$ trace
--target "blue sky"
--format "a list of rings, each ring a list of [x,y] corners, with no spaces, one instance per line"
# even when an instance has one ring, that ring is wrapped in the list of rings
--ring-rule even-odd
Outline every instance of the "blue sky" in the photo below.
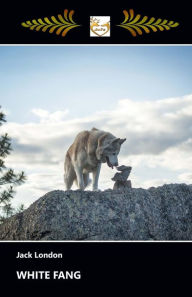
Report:
[[[29,111],[34,108],[48,109],[53,112],[57,110],[70,109],[70,117],[83,116],[87,115],[96,110],[100,111],[106,108],[113,108],[119,99],[128,98],[135,100],[155,100],[169,97],[180,96],[192,93],[192,47],[154,46],[98,46],[69,46],[49,47],[45,46],[41,47],[20,46],[16,47],[0,47],[0,79],[1,83],[0,94],[0,103],[2,107],[10,111],[9,120],[21,122],[27,122],[35,119],[34,115]]]
[[[6,165],[18,171],[24,170],[27,176],[27,182],[18,188],[14,201],[15,205],[22,202],[27,206],[46,192],[57,189],[64,189],[63,180],[63,163],[65,154],[75,137],[80,131],[94,127],[108,131],[119,137],[128,139],[123,145],[119,157],[119,165],[131,165],[133,169],[130,176],[133,186],[146,188],[152,186],[157,186],[166,183],[192,183],[192,174],[191,170],[192,154],[192,47],[188,46],[9,46],[1,46],[0,51],[0,104],[7,113],[7,122],[1,128],[1,134],[7,132],[12,140],[13,151],[6,161]],[[115,173],[104,164],[102,168],[99,186],[102,190],[113,186],[111,179]]]

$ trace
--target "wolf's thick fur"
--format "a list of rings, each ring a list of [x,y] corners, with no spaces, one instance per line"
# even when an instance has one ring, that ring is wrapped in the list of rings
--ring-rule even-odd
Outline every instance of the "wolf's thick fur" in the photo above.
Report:
[[[73,143],[69,148],[66,154],[64,166],[64,178],[65,186],[67,190],[71,189],[73,182],[76,181],[79,189],[83,190],[87,187],[91,180],[89,178],[89,173],[92,172],[93,178],[93,190],[98,190],[98,181],[100,172],[101,164],[107,162],[109,167],[118,166],[118,161],[117,156],[120,150],[121,145],[126,139],[117,138],[110,133],[94,128],[90,131],[83,131],[78,134],[75,139]]]

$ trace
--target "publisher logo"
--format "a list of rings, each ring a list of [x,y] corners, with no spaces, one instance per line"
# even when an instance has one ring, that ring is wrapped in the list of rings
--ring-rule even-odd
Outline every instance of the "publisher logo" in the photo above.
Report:
[[[110,16],[91,16],[90,19],[90,37],[110,37]]]

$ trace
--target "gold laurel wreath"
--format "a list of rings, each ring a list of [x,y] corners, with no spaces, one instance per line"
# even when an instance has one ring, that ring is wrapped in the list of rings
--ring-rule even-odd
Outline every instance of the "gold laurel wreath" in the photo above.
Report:
[[[144,30],[145,33],[151,33],[150,28],[153,32],[157,32],[158,28],[161,31],[166,30],[170,30],[170,28],[174,28],[178,26],[179,26],[179,22],[169,21],[165,19],[163,20],[159,18],[156,21],[154,17],[148,18],[147,16],[141,17],[140,13],[135,16],[134,15],[134,10],[130,8],[129,13],[127,10],[123,10],[123,13],[125,17],[124,21],[119,25],[116,26],[118,26],[127,29],[134,37],[138,35],[136,34],[142,35]]]
[[[60,35],[60,33],[62,37],[65,37],[69,30],[70,30],[76,27],[77,27],[81,26],[77,24],[73,21],[73,18],[74,10],[71,10],[68,15],[68,9],[65,9],[64,12],[64,17],[60,14],[58,14],[57,19],[55,16],[51,16],[51,21],[46,17],[45,16],[43,21],[41,18],[40,18],[36,20],[34,19],[31,21],[22,22],[21,24],[22,26],[31,29],[29,30],[34,30],[38,31],[41,30],[44,32],[46,32],[49,28],[49,33],[53,33],[56,30],[55,34]]]

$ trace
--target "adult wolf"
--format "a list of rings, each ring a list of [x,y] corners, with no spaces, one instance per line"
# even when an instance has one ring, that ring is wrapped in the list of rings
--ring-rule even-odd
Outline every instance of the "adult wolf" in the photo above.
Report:
[[[87,187],[90,182],[89,175],[92,171],[93,178],[93,182],[92,186],[93,190],[98,190],[98,181],[101,167],[101,163],[107,163],[109,167],[118,166],[118,159],[117,157],[119,153],[121,145],[126,139],[121,139],[116,137],[110,133],[94,128],[90,131],[83,131],[78,134],[75,139],[73,143],[69,148],[67,152],[65,157],[64,170],[64,178],[65,186],[67,190],[71,189],[73,183],[75,180],[79,189],[83,190]]]

